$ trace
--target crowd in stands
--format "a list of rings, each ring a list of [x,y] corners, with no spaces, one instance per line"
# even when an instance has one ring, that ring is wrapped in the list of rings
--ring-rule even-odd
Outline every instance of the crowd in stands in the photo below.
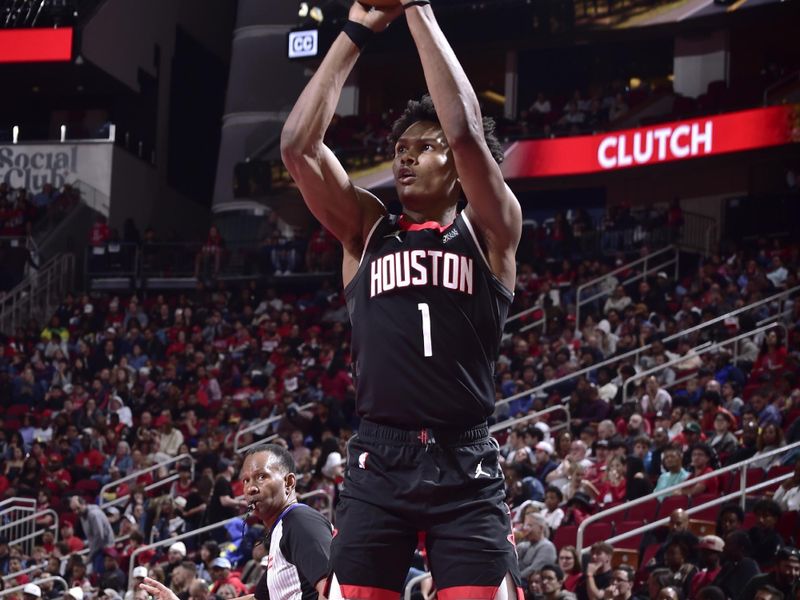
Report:
[[[38,231],[58,222],[64,215],[80,201],[80,192],[67,183],[58,191],[50,184],[45,184],[39,192],[34,194],[23,187],[13,189],[6,181],[0,181],[0,296],[20,282],[26,273],[35,270],[40,265],[35,238]]]
[[[32,322],[0,340],[0,397],[4,398],[0,442],[0,495],[36,497],[39,511],[50,506],[60,515],[58,531],[44,531],[33,544],[17,542],[0,530],[0,566],[6,587],[24,584],[47,572],[65,577],[74,600],[128,595],[128,568],[135,549],[243,513],[237,474],[242,456],[234,450],[270,436],[290,448],[296,462],[300,493],[317,492],[308,502],[327,512],[338,495],[347,441],[358,425],[349,362],[348,315],[338,282],[330,279],[310,292],[262,287],[257,280],[234,286],[219,282],[180,293],[68,295],[46,326]],[[583,599],[634,593],[649,597],[635,578],[643,573],[610,568],[614,553],[606,546],[593,547],[588,567],[571,549],[575,527],[595,511],[681,483],[685,506],[730,488],[736,482],[723,477],[691,481],[719,466],[766,454],[756,467],[771,474],[788,472],[797,455],[767,456],[768,450],[800,440],[800,389],[796,375],[798,306],[794,303],[767,306],[689,337],[663,341],[667,336],[797,284],[798,247],[764,243],[708,259],[676,281],[664,272],[624,286],[626,275],[605,284],[608,293],[574,323],[575,286],[614,267],[615,257],[563,263],[556,275],[521,263],[516,292],[518,306],[542,306],[508,332],[496,370],[498,399],[522,393],[514,402],[499,405],[496,420],[522,417],[522,422],[498,433],[522,567],[532,597],[564,597],[569,588]],[[251,587],[262,570],[258,526],[244,529],[238,524],[136,554],[134,578],[146,572],[171,584],[189,598],[232,597]],[[800,472],[795,473],[739,518],[747,539],[716,529],[717,539],[668,544],[646,575],[679,598],[702,597],[691,592],[696,573],[717,569],[697,558],[709,549],[734,547],[763,574],[779,572],[785,545],[797,544],[797,534],[784,531],[785,514],[797,516]],[[707,339],[721,340],[782,309],[789,327],[743,341],[736,352],[699,353],[692,349]],[[554,385],[548,383],[638,347],[646,348],[635,362],[626,358]],[[568,423],[561,411],[525,421],[526,416],[566,400],[571,412]],[[127,474],[169,459],[175,462],[120,482]],[[665,362],[673,365],[630,383],[637,372]],[[62,595],[55,584],[42,584],[38,593],[49,598]],[[521,333],[517,328],[542,317],[544,325]],[[734,550],[723,550],[721,568],[729,570]],[[55,526],[49,513],[40,516],[40,527]],[[665,545],[658,532],[641,543]],[[237,432],[253,422],[261,425],[237,437]],[[718,580],[707,573],[699,581],[711,584]],[[749,514],[760,520],[754,534]]]
[[[220,277],[249,275],[280,276],[301,273],[330,273],[339,269],[341,257],[338,243],[328,231],[319,226],[307,235],[281,225],[275,213],[271,212],[258,231],[258,240],[227,240],[218,225],[211,225],[202,242],[181,240],[173,231],[161,238],[152,227],[147,227],[142,235],[132,219],[126,219],[121,236],[117,229],[109,226],[104,216],[98,215],[89,233],[89,272],[98,276],[111,273],[137,273],[145,277],[192,277],[205,282],[212,282]]]
[[[798,346],[798,302],[770,303],[683,336],[679,334],[748,304],[797,286],[798,246],[761,241],[755,248],[736,248],[702,262],[697,270],[675,280],[663,272],[622,285],[637,274],[629,272],[603,282],[603,293],[577,325],[574,318],[575,287],[613,268],[601,260],[573,265],[566,260],[559,275],[521,265],[516,289],[518,306],[542,307],[517,323],[538,325],[507,337],[508,353],[500,357],[498,398],[517,397],[497,410],[500,418],[516,418],[502,448],[523,573],[529,576],[529,597],[627,598],[633,595],[646,598],[795,598],[800,575],[799,522],[800,452],[769,453],[800,439],[800,383],[797,378]],[[745,459],[754,459],[748,481],[787,477],[748,499],[747,511],[726,507],[721,514],[736,514],[736,527],[706,529],[706,535],[675,539],[669,528],[622,543],[621,548],[641,557],[643,562],[613,569],[614,548],[601,542],[593,544],[585,569],[572,557],[578,526],[592,514],[655,493],[648,512],[607,517],[601,540],[644,523],[669,516],[672,507],[689,508],[738,489],[738,475],[703,476]],[[721,344],[706,353],[696,348],[705,342],[720,342],[747,331],[782,311],[786,328],[772,328],[728,346]],[[569,421],[561,410],[526,422],[525,416],[564,403],[570,408]],[[662,551],[652,558],[647,551],[658,548]],[[716,509],[702,512],[713,520]],[[560,559],[578,567],[564,568]]]

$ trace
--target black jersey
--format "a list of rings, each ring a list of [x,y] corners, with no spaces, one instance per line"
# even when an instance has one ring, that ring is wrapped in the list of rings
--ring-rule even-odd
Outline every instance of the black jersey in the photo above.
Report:
[[[492,273],[467,217],[461,212],[450,226],[406,225],[396,215],[384,217],[372,228],[357,273],[345,289],[352,328],[352,353],[359,415],[374,422],[412,429],[420,427],[445,428],[464,428],[484,421],[493,413],[495,396],[493,375],[503,327],[513,296]]]
[[[296,509],[289,512],[275,524],[271,533],[267,558],[268,567],[257,583],[254,592],[255,600],[316,600],[319,596],[316,590],[316,583],[327,576],[332,532],[331,524],[319,512],[305,505],[297,504]]]

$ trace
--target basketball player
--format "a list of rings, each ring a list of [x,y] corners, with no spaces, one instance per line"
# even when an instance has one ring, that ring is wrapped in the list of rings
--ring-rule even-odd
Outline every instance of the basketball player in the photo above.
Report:
[[[426,0],[403,0],[403,9],[423,66],[430,97],[411,103],[394,127],[395,149],[393,172],[403,215],[392,216],[375,196],[355,186],[323,141],[345,81],[368,38],[386,27],[400,11],[369,9],[355,2],[350,10],[348,22],[293,108],[282,133],[282,157],[311,211],[344,246],[343,283],[352,325],[352,347],[360,427],[349,446],[346,478],[337,511],[337,534],[332,542],[330,599],[398,599],[418,539],[424,539],[439,600],[521,598],[516,556],[507,513],[497,444],[489,437],[486,420],[494,409],[493,367],[515,280],[515,253],[521,233],[521,209],[497,166],[503,158],[491,124],[483,120],[475,93]],[[459,215],[455,209],[463,193],[468,205]]]
[[[321,597],[329,570],[329,554],[332,535],[331,525],[319,512],[298,502],[295,491],[296,478],[293,458],[287,450],[278,445],[264,444],[250,449],[245,456],[240,475],[248,508],[248,513],[258,517],[269,531],[268,567],[258,582],[253,596],[244,596],[241,600],[300,600],[316,600]],[[148,577],[139,585],[158,600],[178,600],[177,596],[166,586]]]

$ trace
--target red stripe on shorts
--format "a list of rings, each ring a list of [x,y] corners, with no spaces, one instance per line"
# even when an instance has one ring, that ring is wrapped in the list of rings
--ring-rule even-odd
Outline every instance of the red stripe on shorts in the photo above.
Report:
[[[341,595],[348,600],[397,600],[400,596],[399,592],[381,588],[365,586],[346,585],[340,584]]]
[[[496,586],[456,586],[439,590],[437,596],[439,600],[493,600],[496,596],[499,588]]]

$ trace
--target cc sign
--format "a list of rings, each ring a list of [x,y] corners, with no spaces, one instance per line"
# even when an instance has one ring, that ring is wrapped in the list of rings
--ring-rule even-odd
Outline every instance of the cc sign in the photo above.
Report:
[[[318,30],[315,29],[311,30],[295,31],[289,33],[288,44],[288,58],[292,58],[313,57],[317,55],[318,51]]]

